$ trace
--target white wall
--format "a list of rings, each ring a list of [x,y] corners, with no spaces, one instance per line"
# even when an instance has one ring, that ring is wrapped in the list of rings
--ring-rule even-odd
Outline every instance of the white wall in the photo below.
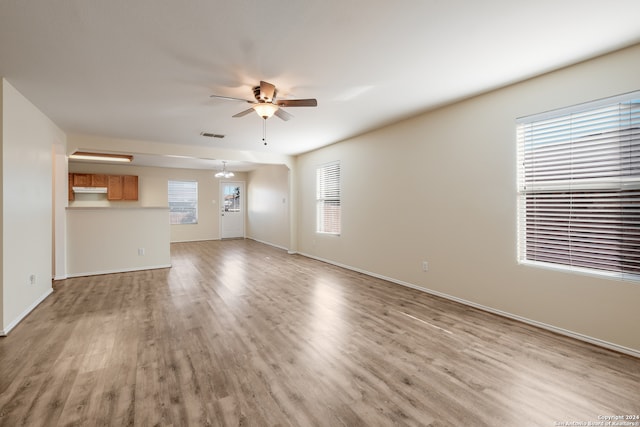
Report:
[[[8,332],[4,319],[4,283],[3,279],[4,275],[3,273],[4,269],[4,254],[3,249],[4,245],[0,245],[0,336],[4,335]],[[2,147],[4,143],[3,139],[4,135],[4,80],[0,75],[0,147]],[[4,178],[2,178],[2,185],[0,185],[0,215],[3,219],[4,199],[3,194]],[[0,177],[2,172],[3,156],[3,150],[0,149]],[[3,221],[0,221],[0,236],[4,241],[4,232]]]
[[[515,118],[640,89],[640,45],[452,105],[353,139],[298,157],[298,250],[305,254],[423,288],[584,336],[625,351],[640,352],[640,309],[640,284],[519,265],[516,258],[516,157]],[[318,236],[315,231],[315,167],[334,159],[342,162],[343,206],[342,236]],[[421,272],[422,260],[429,261],[429,272]]]
[[[66,278],[66,214],[65,209],[68,203],[68,166],[66,152],[66,147],[62,144],[56,144],[53,148],[53,180],[52,184],[53,192],[53,249],[53,268],[52,275],[55,280],[60,280]]]
[[[265,165],[249,173],[247,187],[247,236],[255,240],[270,244],[285,249],[289,249],[290,237],[289,216],[290,201],[289,192],[289,169],[283,165]]]
[[[68,258],[67,270],[69,277],[169,267],[171,264],[169,238],[169,208],[128,208],[118,207],[98,208],[68,208],[67,213],[67,236]]]
[[[2,83],[2,213],[2,323],[0,332],[6,333],[52,291],[52,230],[53,206],[52,185],[53,163],[52,153],[54,145],[65,145],[65,134],[3,78]],[[36,275],[36,284],[29,284],[30,275]]]
[[[171,225],[171,242],[206,240],[220,239],[220,220],[218,207],[219,201],[219,179],[213,177],[215,171],[205,170],[148,167],[91,163],[69,162],[69,172],[138,175],[139,195],[139,201],[128,201],[108,202],[104,196],[88,195],[76,195],[77,200],[69,203],[71,207],[105,206],[118,207],[168,207],[167,193],[169,180],[189,180],[198,182],[198,224]],[[236,173],[234,181],[247,181],[246,173]]]

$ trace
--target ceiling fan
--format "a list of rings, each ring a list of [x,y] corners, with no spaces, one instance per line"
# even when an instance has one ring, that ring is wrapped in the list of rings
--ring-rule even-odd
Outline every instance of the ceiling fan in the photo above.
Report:
[[[298,99],[276,100],[277,91],[274,85],[265,81],[261,81],[259,86],[253,87],[253,93],[256,101],[253,101],[244,99],[218,95],[210,95],[210,97],[215,98],[239,101],[246,102],[254,105],[250,108],[231,116],[234,117],[242,117],[254,111],[265,120],[274,115],[285,121],[290,120],[293,116],[280,107],[317,107],[317,99]]]

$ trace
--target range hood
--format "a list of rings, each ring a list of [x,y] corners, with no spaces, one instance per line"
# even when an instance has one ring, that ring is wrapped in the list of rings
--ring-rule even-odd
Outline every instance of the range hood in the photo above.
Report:
[[[82,193],[102,194],[106,194],[107,192],[107,187],[74,187],[76,186],[72,187],[73,192],[77,194]]]

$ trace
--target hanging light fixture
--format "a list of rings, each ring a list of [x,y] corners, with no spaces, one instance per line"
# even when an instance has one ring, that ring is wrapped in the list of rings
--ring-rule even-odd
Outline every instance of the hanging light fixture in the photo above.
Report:
[[[222,171],[217,172],[214,176],[217,178],[230,178],[234,176],[234,173],[226,170],[226,161],[222,161],[223,165],[223,167]]]
[[[268,102],[259,102],[252,107],[256,112],[259,116],[266,120],[267,119],[273,116],[273,115],[279,108],[278,106],[272,103]]]
[[[266,138],[266,121],[276,113],[280,109],[277,105],[270,102],[259,102],[252,107],[257,114],[264,119],[263,122],[263,136],[262,140],[264,145],[267,145]]]

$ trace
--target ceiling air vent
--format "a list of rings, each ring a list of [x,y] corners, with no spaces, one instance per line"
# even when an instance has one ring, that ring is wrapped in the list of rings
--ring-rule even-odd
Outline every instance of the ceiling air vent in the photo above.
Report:
[[[217,138],[221,139],[225,137],[225,136],[221,134],[217,134],[206,132],[201,132],[201,136],[213,138]]]

